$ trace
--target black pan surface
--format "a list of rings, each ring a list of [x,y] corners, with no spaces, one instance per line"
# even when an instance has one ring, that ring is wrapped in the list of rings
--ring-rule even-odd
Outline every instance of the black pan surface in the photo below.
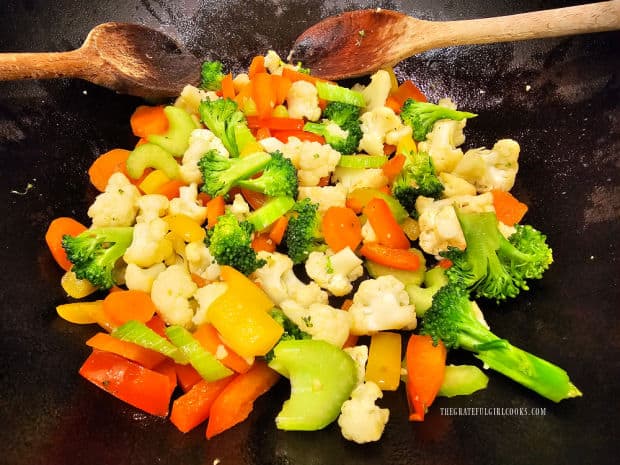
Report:
[[[391,408],[391,418],[381,443],[361,446],[344,441],[335,425],[316,433],[277,432],[273,420],[289,389],[285,382],[259,400],[248,421],[207,442],[201,427],[183,436],[169,421],[149,417],[122,403],[80,378],[76,371],[90,351],[83,343],[98,328],[72,325],[56,317],[55,306],[67,300],[58,282],[61,276],[42,239],[50,220],[58,216],[71,216],[86,222],[86,209],[97,193],[87,182],[86,169],[97,155],[114,147],[130,148],[135,142],[127,123],[132,110],[141,102],[77,80],[0,83],[0,275],[0,462],[8,465],[155,464],[245,464],[593,464],[618,463],[619,317],[620,160],[618,95],[619,33],[607,33],[587,36],[433,51],[408,60],[397,67],[398,76],[413,78],[432,100],[449,95],[462,107],[481,114],[468,125],[466,146],[492,145],[498,138],[511,137],[522,143],[521,168],[514,193],[531,206],[526,221],[546,232],[555,252],[555,264],[531,290],[505,306],[483,305],[494,332],[566,369],[585,397],[553,404],[492,372],[488,389],[468,397],[437,400],[423,424],[408,423],[404,390],[386,394],[382,404]],[[162,0],[3,0],[0,4],[0,51],[61,51],[78,47],[91,27],[105,21],[129,21],[155,26],[173,35],[195,54],[223,60],[235,73],[248,66],[251,57],[272,47],[285,57],[296,35],[320,19],[343,10],[379,6],[403,11],[424,19],[442,20],[501,15],[578,3],[561,1],[397,1]],[[517,409],[508,415],[460,414],[447,408]],[[538,415],[515,415],[521,409]]]

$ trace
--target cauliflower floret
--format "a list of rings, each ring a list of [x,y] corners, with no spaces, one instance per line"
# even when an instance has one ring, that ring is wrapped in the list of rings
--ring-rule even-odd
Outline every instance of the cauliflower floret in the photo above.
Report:
[[[228,152],[221,140],[214,135],[209,129],[194,129],[190,136],[188,149],[184,153],[180,170],[181,179],[187,183],[202,183],[202,174],[197,164],[204,154],[210,150],[215,150],[221,155],[225,157],[229,156]]]
[[[429,154],[432,159],[436,172],[440,173],[445,171],[452,172],[463,156],[462,150],[457,147],[465,141],[463,130],[466,124],[466,119],[459,121],[444,119],[436,122],[433,127],[432,131],[427,134],[425,141],[421,141],[418,145],[418,150]]]
[[[351,399],[344,402],[341,408],[341,413],[338,419],[338,425],[340,426],[342,435],[348,440],[361,444],[380,440],[383,433],[385,426],[389,419],[389,409],[381,408],[375,404],[376,400],[383,397],[382,392],[375,382],[367,381],[357,386],[353,391],[351,395]]]
[[[334,172],[332,179],[337,182],[338,182],[345,188],[347,193],[359,188],[374,188],[378,189],[387,185],[388,179],[381,168],[359,168],[337,167]]]
[[[244,221],[250,213],[250,207],[241,194],[235,194],[233,202],[231,205],[227,206],[226,210],[231,213],[240,221]]]
[[[321,115],[321,109],[319,106],[318,93],[316,87],[311,83],[301,80],[292,83],[287,95],[288,110],[290,118],[305,118],[311,121],[318,121]]]
[[[125,283],[128,289],[133,290],[138,290],[143,292],[150,293],[152,288],[153,283],[157,276],[167,268],[163,263],[157,263],[147,268],[142,268],[132,263],[127,265],[125,272]]]
[[[351,328],[351,334],[360,335],[369,335],[384,330],[414,329],[417,323],[414,306],[410,304],[408,295],[402,282],[390,274],[374,279],[369,279],[362,282],[353,298],[353,303],[349,310],[352,319]]]
[[[176,264],[170,266],[156,277],[153,283],[151,291],[151,297],[154,304],[163,320],[169,325],[180,325],[186,327],[191,327],[194,311],[191,299],[197,289],[197,285],[193,282],[189,273],[183,264]]]
[[[158,194],[148,194],[142,196],[137,200],[137,204],[139,211],[136,219],[136,223],[147,223],[155,219],[165,216],[169,206],[169,201],[166,196]]]
[[[271,253],[262,251],[257,254],[259,259],[264,259],[267,263],[262,267],[253,272],[255,280],[267,294],[276,305],[286,300],[293,300],[305,307],[313,303],[327,303],[328,299],[327,293],[320,288],[317,284],[313,282],[305,284],[299,280],[293,271],[293,262],[288,256],[277,252]]]
[[[309,305],[302,305],[292,300],[286,300],[280,303],[280,307],[289,319],[295,323],[303,331],[311,335],[313,339],[322,340],[330,343],[340,348],[349,337],[350,319],[349,312],[334,308],[327,304],[317,303],[312,303]]]
[[[137,201],[141,195],[137,187],[132,184],[124,174],[118,172],[110,175],[105,191],[97,196],[94,202],[88,210],[87,214],[92,220],[92,227],[112,227],[129,226],[133,225],[138,210]]]
[[[282,73],[282,69],[285,64],[278,54],[273,50],[268,50],[264,58],[264,66],[268,70],[270,74],[274,74],[281,75]]]
[[[491,150],[480,148],[468,150],[454,169],[454,173],[475,185],[478,192],[487,192],[494,189],[508,191],[513,187],[518,169],[518,160],[520,149],[519,143],[511,139],[503,139],[496,142]]]
[[[259,143],[262,147],[265,152],[272,153],[276,151],[284,152],[284,146],[285,144],[278,139],[274,137],[269,137],[260,140]],[[290,157],[289,157],[294,164],[296,162]]]
[[[199,116],[199,106],[201,101],[206,99],[211,100],[215,100],[219,98],[215,92],[202,90],[192,85],[186,85],[182,90],[180,95],[176,100],[174,104],[175,106],[183,109],[192,115]]]
[[[194,297],[198,304],[198,308],[192,320],[193,324],[198,325],[204,324],[209,322],[208,314],[208,310],[211,304],[219,297],[227,291],[228,285],[224,282],[214,282],[198,288],[194,294]]]
[[[391,90],[392,83],[390,75],[386,70],[380,70],[371,75],[371,82],[366,86],[362,92],[366,103],[365,107],[366,111],[371,111],[377,108],[383,107]]]
[[[384,154],[384,144],[389,133],[396,131],[397,136],[389,137],[393,143],[395,138],[411,132],[411,128],[406,127],[402,122],[398,115],[395,114],[393,110],[387,107],[382,106],[366,112],[361,117],[361,127],[363,135],[359,143],[358,149],[372,155],[379,156]]]
[[[348,347],[342,350],[349,354],[356,364],[358,373],[357,380],[357,385],[363,384],[365,376],[366,365],[368,358],[369,350],[367,345],[356,345],[358,346]]]
[[[321,252],[311,252],[305,264],[305,268],[308,276],[322,288],[337,296],[343,296],[351,292],[353,282],[363,275],[362,260],[352,251],[350,247],[346,247],[335,254],[330,248],[325,253]]]
[[[443,186],[444,186],[443,197],[448,198],[456,196],[469,195],[476,195],[476,187],[463,178],[451,173],[445,172],[441,172],[438,176]]]
[[[278,147],[284,157],[289,158],[297,170],[300,186],[314,186],[318,185],[321,178],[329,176],[333,172],[341,157],[340,153],[327,144],[323,145],[317,142],[301,141],[295,137],[290,137],[287,143],[283,144]],[[268,142],[267,145],[276,145]]]
[[[365,221],[365,222],[362,227],[361,230],[362,237],[364,242],[376,242],[377,238],[376,233],[372,227],[370,221]]]
[[[494,211],[492,193],[486,193],[475,196],[468,195],[452,197],[435,201],[433,199],[421,196],[416,201],[416,209],[419,215],[418,223],[420,229],[419,244],[424,252],[437,256],[441,251],[446,250],[450,246],[464,250],[466,244],[464,236],[454,209],[455,205],[467,212],[483,212]]]
[[[174,198],[170,201],[169,210],[170,214],[174,215],[178,214],[182,214],[187,216],[201,225],[206,220],[207,214],[207,208],[203,206],[197,199],[198,191],[196,183],[192,183],[188,186],[184,186],[179,189],[179,197]]]
[[[188,269],[190,273],[193,273],[209,281],[215,281],[220,275],[220,268],[211,254],[208,248],[203,241],[189,242],[185,247],[184,254]]]
[[[172,242],[166,236],[168,232],[168,225],[166,221],[160,218],[157,218],[148,222],[137,223],[134,227],[133,237],[132,242],[125,252],[123,258],[127,264],[132,263],[140,267],[146,268],[166,260],[174,251]]]
[[[322,187],[318,186],[300,187],[298,190],[298,201],[308,197],[313,203],[319,204],[318,211],[322,216],[331,206],[340,207],[345,207],[346,201],[347,189],[341,184],[337,184],[333,186],[326,186]]]

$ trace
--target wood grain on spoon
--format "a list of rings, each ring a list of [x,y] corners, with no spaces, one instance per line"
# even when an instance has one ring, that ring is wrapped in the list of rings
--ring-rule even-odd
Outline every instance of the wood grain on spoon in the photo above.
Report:
[[[420,20],[395,11],[378,9],[347,12],[327,19],[311,27],[298,37],[288,59],[294,63],[300,62],[312,70],[312,74],[326,79],[335,80],[365,75],[419,53],[432,49],[458,45],[494,43],[607,31],[620,28],[620,0],[614,0],[592,4],[499,17],[470,20],[438,22]]]
[[[183,52],[171,38],[160,32],[141,25],[111,22],[98,25],[90,31],[83,45],[79,49],[66,52],[46,53],[0,53],[0,80],[33,79],[43,79],[67,77],[80,78],[111,89],[120,93],[133,95],[149,99],[159,99],[178,95],[186,84],[198,84],[200,77],[200,61],[192,55]]]

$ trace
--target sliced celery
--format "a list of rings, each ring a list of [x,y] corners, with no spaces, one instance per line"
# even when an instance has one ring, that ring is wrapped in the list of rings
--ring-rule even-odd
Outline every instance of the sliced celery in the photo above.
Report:
[[[134,320],[130,320],[113,331],[111,335],[118,339],[136,344],[142,347],[156,351],[172,359],[177,363],[181,364],[185,364],[189,363],[187,357],[174,345],[147,326],[143,323]]]
[[[182,156],[189,146],[189,139],[192,131],[198,128],[197,123],[192,119],[191,115],[181,108],[172,106],[165,106],[164,111],[169,123],[169,128],[165,134],[152,134],[147,137],[148,141],[159,146],[172,154],[176,157]]]
[[[165,173],[168,178],[174,179],[179,177],[179,165],[172,154],[158,145],[149,142],[138,146],[131,152],[126,162],[127,171],[130,177],[134,179],[140,178],[143,174],[146,168],[152,168],[159,169]]]
[[[360,107],[364,107],[366,104],[364,96],[359,92],[343,87],[325,82],[318,81],[316,85],[319,98],[329,101],[339,102],[349,104]]]
[[[251,223],[256,231],[261,231],[273,223],[279,218],[290,210],[295,205],[295,200],[289,197],[276,197],[270,200],[257,210],[253,211],[247,218],[247,221]]]

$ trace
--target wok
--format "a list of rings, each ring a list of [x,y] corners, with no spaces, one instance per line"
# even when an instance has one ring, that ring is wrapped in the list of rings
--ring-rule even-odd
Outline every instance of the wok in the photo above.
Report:
[[[519,346],[563,366],[585,396],[554,405],[493,372],[487,389],[471,396],[437,400],[424,423],[408,423],[404,390],[386,394],[381,403],[392,411],[382,442],[361,446],[342,440],[336,425],[315,433],[277,432],[273,419],[289,391],[285,381],[258,401],[248,421],[207,442],[201,427],[183,436],[169,421],[145,416],[78,377],[77,370],[90,351],[84,343],[98,328],[69,324],[57,317],[54,307],[67,299],[59,285],[61,274],[47,250],[42,236],[51,218],[69,215],[86,222],[86,210],[97,192],[87,182],[86,169],[97,155],[114,147],[132,147],[135,141],[128,128],[128,117],[140,101],[76,80],[0,82],[0,270],[3,282],[0,288],[0,462],[11,465],[152,464],[242,464],[523,464],[618,463],[619,331],[620,157],[618,95],[619,45],[617,32],[510,44],[473,46],[429,52],[403,62],[395,69],[400,78],[412,78],[433,101],[446,95],[480,116],[468,123],[466,147],[490,146],[500,137],[515,137],[522,145],[520,173],[513,193],[531,206],[526,221],[546,232],[555,252],[555,262],[543,279],[515,300],[499,307],[487,302],[483,307],[493,330]],[[572,1],[348,1],[100,0],[5,0],[0,3],[0,51],[59,51],[77,48],[93,25],[108,21],[130,21],[154,26],[172,34],[193,53],[223,61],[234,73],[246,68],[252,56],[272,48],[285,57],[295,37],[314,22],[343,10],[380,6],[406,12],[423,19],[444,20],[500,15],[577,4]],[[535,408],[536,415],[460,415],[441,408]],[[454,354],[471,364],[472,357]]]

